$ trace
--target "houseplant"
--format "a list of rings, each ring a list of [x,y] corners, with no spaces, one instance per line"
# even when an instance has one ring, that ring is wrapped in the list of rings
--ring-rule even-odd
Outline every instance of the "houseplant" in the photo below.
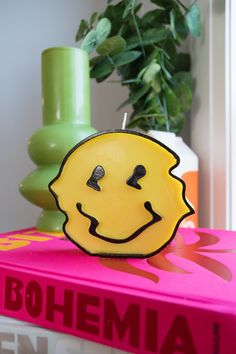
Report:
[[[198,158],[194,153],[176,134],[180,133],[187,116],[186,112],[190,109],[192,101],[193,83],[190,67],[191,58],[189,54],[183,52],[182,45],[189,35],[199,37],[201,33],[200,11],[196,1],[187,7],[181,0],[150,0],[150,4],[154,7],[149,11],[142,13],[143,0],[126,0],[118,1],[108,0],[107,6],[101,14],[93,13],[88,21],[83,19],[80,23],[75,39],[80,43],[80,47],[88,52],[90,56],[90,77],[99,82],[106,80],[113,72],[117,72],[120,84],[129,88],[129,97],[118,107],[122,109],[125,105],[132,104],[133,110],[128,124],[128,128],[140,128],[152,136],[163,142],[177,152],[181,159],[181,163],[175,171],[176,175],[182,178],[186,184],[186,196],[196,211],[195,215],[186,219],[186,226],[198,226]]]
[[[76,37],[76,41],[80,42],[80,47],[90,53],[90,77],[95,78],[97,82],[101,82],[108,78],[115,70],[118,74],[119,82],[129,88],[129,98],[118,107],[122,108],[128,104],[132,104],[133,110],[129,123],[129,127],[138,127],[146,131],[151,130],[156,130],[179,133],[185,121],[185,114],[190,108],[192,101],[192,77],[190,71],[190,54],[181,52],[181,46],[189,34],[197,38],[201,33],[200,12],[197,2],[187,7],[179,0],[151,0],[153,9],[141,15],[143,2],[136,0],[128,0],[116,1],[108,0],[108,5],[101,14],[93,13],[88,21],[83,19],[80,23]]]

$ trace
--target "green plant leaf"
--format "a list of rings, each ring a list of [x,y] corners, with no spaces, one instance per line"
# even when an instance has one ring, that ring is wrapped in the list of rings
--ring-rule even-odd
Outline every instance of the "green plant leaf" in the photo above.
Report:
[[[132,69],[133,69],[133,65],[131,64],[132,65],[127,64],[129,65],[119,66],[119,75],[121,76],[121,80],[127,80],[131,79],[136,78],[136,70],[134,73]]]
[[[138,3],[136,0],[137,5],[135,5],[134,10],[134,14],[138,14],[136,13],[142,8],[143,4],[142,3]]]
[[[166,40],[163,45],[163,49],[168,56],[169,58],[169,60],[174,67],[177,57],[177,52],[176,47],[172,40]]]
[[[131,14],[132,9],[134,6],[136,1],[134,0],[127,0],[124,2],[126,6],[125,7],[124,11],[122,15],[122,19],[124,19]]]
[[[153,28],[146,31],[142,33],[142,41],[140,44],[140,40],[138,36],[136,35],[133,36],[127,39],[127,50],[129,50],[141,45],[145,46],[154,44],[164,40],[168,38],[169,34],[169,30],[163,27],[158,27],[160,28]]]
[[[146,121],[146,124],[149,123],[150,119],[151,118],[159,116],[159,117],[162,115],[154,114],[149,114],[147,110],[143,110],[145,111],[141,111],[136,114],[133,115],[131,120],[128,126],[131,128],[133,128],[137,126],[141,126],[139,125],[142,124],[143,121]]]
[[[106,75],[98,78],[96,78],[96,82],[99,83],[104,81],[113,73],[111,72]]]
[[[153,10],[146,13],[141,19],[142,28],[146,28],[155,27],[160,25],[160,23],[167,23],[169,17],[169,13],[167,11],[159,9],[155,9],[157,10]]]
[[[172,0],[151,0],[151,2],[163,8],[168,8],[168,9],[176,6],[176,3]]]
[[[142,124],[143,120],[143,118],[145,117],[141,116],[140,117],[134,116],[134,118],[129,122],[127,126],[129,127],[127,128],[133,128],[141,126],[139,125]]]
[[[90,72],[90,76],[91,78],[100,79],[106,76],[106,77],[112,73],[114,69],[114,67],[111,63],[107,57],[105,57],[105,58],[93,67]]]
[[[95,12],[90,16],[89,24],[90,22],[90,26],[92,26],[96,21],[98,14],[99,13]]]
[[[147,125],[148,125],[148,121],[149,119],[144,116],[139,116],[139,112],[140,114],[143,112],[139,111],[134,111],[131,117],[130,116],[130,120],[127,125],[128,128],[133,128],[138,127],[142,129],[147,131],[148,130]]]
[[[147,68],[144,73],[143,78],[144,83],[148,84],[149,83],[153,83],[155,78],[160,71],[161,70],[161,66],[157,63],[153,62]]]
[[[188,85],[185,83],[183,82],[176,86],[175,85],[174,91],[179,103],[181,112],[186,112],[190,109],[192,102],[192,92]]]
[[[147,131],[151,129],[158,130],[165,130],[165,127],[166,119],[162,114],[156,113],[148,113],[148,109],[143,111],[136,111],[132,114],[129,124],[128,122],[128,127],[131,128],[138,127],[144,130],[145,131]]]
[[[166,77],[167,80],[171,80],[172,76],[172,74],[168,71],[164,65],[162,65],[162,72],[163,72],[165,77]]]
[[[76,34],[75,41],[76,39],[76,42],[80,41],[84,36],[87,31],[88,31],[89,27],[88,21],[84,19],[82,19],[80,23],[79,28]]]
[[[200,37],[201,35],[201,27],[200,10],[199,5],[195,2],[189,9],[186,15],[186,23],[189,29],[189,30],[194,37]]]
[[[91,57],[89,64],[90,62],[90,67],[92,67],[101,62],[104,58],[104,56],[96,56],[92,58]]]
[[[159,52],[160,54],[160,48],[155,48],[155,49],[151,51],[149,55],[145,58],[143,60],[141,64],[140,68],[145,70],[151,63],[155,61],[155,62],[159,62],[160,57]]]
[[[125,49],[126,45],[126,42],[123,37],[119,36],[113,36],[115,37],[111,37],[103,41],[96,49],[98,54],[106,56],[107,55],[113,55],[117,54],[121,52]]]
[[[98,44],[99,44],[105,40],[108,36],[110,34],[111,28],[111,24],[110,20],[106,18],[102,18],[98,23],[96,27],[97,36],[97,40]]]
[[[129,104],[135,104],[141,97],[145,95],[150,88],[150,87],[151,86],[146,84],[137,91],[126,100],[119,106],[117,110],[119,110],[125,106]]]
[[[168,88],[165,91],[165,96],[167,112],[169,116],[174,116],[178,115],[179,111],[180,111],[180,107],[177,96],[176,95],[172,89]]]
[[[184,16],[180,10],[179,8],[177,9],[175,9],[175,28],[177,36],[177,38],[179,42],[180,43],[187,38],[187,37],[189,33],[189,29],[186,23],[185,17]]]
[[[181,131],[184,124],[185,119],[185,115],[183,113],[179,113],[178,115],[174,117],[170,117],[169,124],[169,131],[177,134]]]
[[[170,29],[175,40],[176,38],[177,40],[177,35],[175,27],[175,11],[173,8],[170,12]]]
[[[110,5],[107,7],[102,15],[102,17],[105,17],[109,19],[112,24],[112,28],[111,31],[110,36],[114,36],[118,34],[121,27],[123,23],[122,16],[124,9],[124,1],[122,1],[115,5]]]
[[[97,44],[97,35],[96,31],[92,29],[92,30],[88,32],[81,44],[81,49],[85,50],[86,51],[90,54],[95,48]]]
[[[192,76],[190,72],[179,72],[175,74],[174,75],[172,79],[172,83],[175,85],[180,85],[178,84],[185,83],[192,90],[193,82]]]
[[[112,59],[114,62],[115,66],[119,66],[128,64],[128,63],[132,62],[137,59],[137,58],[141,56],[142,53],[139,51],[126,51],[128,52],[123,52],[112,57]]]
[[[161,80],[160,75],[156,75],[154,78],[152,85],[153,88],[156,93],[160,93],[161,91]]]
[[[177,56],[175,64],[175,72],[182,71],[190,71],[191,65],[191,58],[189,54],[185,53],[179,53]]]
[[[141,81],[141,80],[137,78],[133,79],[131,79],[122,81],[118,81],[123,85],[126,85],[134,83],[139,83],[140,85]]]

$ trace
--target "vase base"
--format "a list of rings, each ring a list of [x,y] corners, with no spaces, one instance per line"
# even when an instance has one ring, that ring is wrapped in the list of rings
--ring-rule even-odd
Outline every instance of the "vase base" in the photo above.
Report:
[[[64,231],[62,229],[63,224],[65,221],[65,216],[62,212],[55,210],[42,210],[37,223],[37,229],[42,231],[55,232],[60,232]]]

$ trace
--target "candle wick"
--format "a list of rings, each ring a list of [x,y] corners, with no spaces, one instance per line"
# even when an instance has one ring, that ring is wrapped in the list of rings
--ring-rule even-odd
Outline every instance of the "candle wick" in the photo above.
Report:
[[[124,116],[122,124],[122,130],[124,130],[126,126],[127,120],[127,113],[128,112],[124,113]]]

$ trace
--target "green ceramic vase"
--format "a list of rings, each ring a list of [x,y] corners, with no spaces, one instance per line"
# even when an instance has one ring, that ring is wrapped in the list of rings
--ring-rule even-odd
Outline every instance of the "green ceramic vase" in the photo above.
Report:
[[[43,123],[43,127],[33,134],[29,141],[28,148],[29,154],[32,160],[38,167],[24,179],[20,185],[20,191],[26,199],[43,209],[37,224],[37,228],[41,230],[48,231],[61,232],[64,220],[64,216],[57,208],[54,199],[48,189],[48,184],[57,174],[61,163],[66,154],[75,144],[96,131],[90,125],[90,93],[89,70],[89,62],[87,53],[81,49],[69,47],[56,47],[45,50],[42,54],[42,101]]]

